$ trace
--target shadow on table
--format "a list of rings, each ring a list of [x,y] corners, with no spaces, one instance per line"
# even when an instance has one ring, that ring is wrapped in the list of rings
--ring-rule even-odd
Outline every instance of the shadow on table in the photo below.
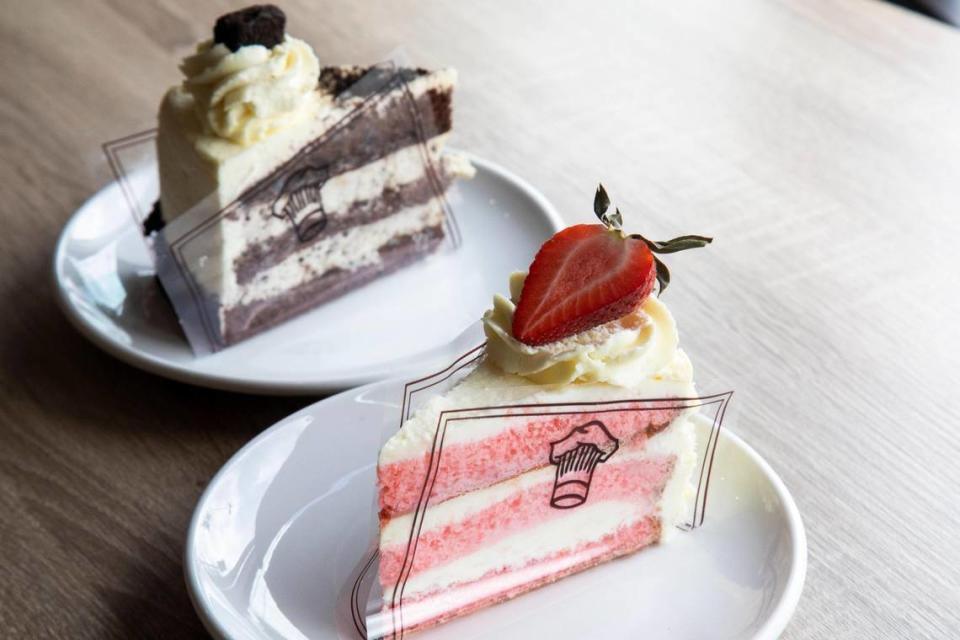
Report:
[[[182,569],[179,562],[174,563],[151,547],[145,545],[136,559],[128,558],[128,567],[132,578],[136,581],[137,588],[134,592],[112,587],[101,588],[101,595],[105,604],[115,618],[117,637],[154,639],[203,638],[210,637],[193,611],[183,586]]]
[[[927,16],[955,26],[960,25],[960,0],[887,0],[892,3],[905,8],[918,12]]]
[[[23,269],[5,295],[6,307],[0,317],[0,382],[9,401],[0,428],[0,444],[8,453],[2,475],[12,482],[18,497],[16,513],[10,515],[11,531],[20,538],[33,540],[27,557],[12,560],[30,566],[46,563],[49,569],[36,580],[53,593],[60,593],[67,583],[77,601],[88,603],[82,618],[92,626],[76,637],[175,638],[207,637],[189,601],[182,575],[182,556],[187,524],[196,500],[208,480],[237,449],[263,429],[314,400],[310,398],[264,398],[196,388],[141,372],[101,352],[72,328],[55,303],[53,292],[42,286],[50,280],[45,259],[31,269]]]
[[[205,433],[235,433],[239,430],[252,434],[317,399],[313,397],[263,397],[202,388],[166,379],[125,364],[98,349],[75,330],[55,303],[52,291],[37,295],[37,283],[49,280],[49,274],[42,272],[20,280],[19,289],[11,298],[18,302],[13,317],[0,324],[0,363],[6,376],[22,387],[26,395],[49,411],[86,422],[86,418],[104,418],[96,423],[97,430],[115,430],[125,435],[139,431],[157,434],[197,433],[200,425]]]

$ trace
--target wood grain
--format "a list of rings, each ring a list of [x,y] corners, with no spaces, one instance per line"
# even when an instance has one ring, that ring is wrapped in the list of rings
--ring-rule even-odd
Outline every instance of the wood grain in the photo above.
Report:
[[[324,2],[286,1],[292,31],[313,43],[325,62],[372,62],[400,46],[417,63],[459,67],[456,144],[515,170],[543,190],[570,222],[589,220],[593,186],[602,179],[632,226],[655,238],[693,232],[717,237],[711,249],[671,260],[674,282],[667,296],[704,386],[736,386],[741,417],[735,427],[780,473],[799,503],[809,533],[810,563],[805,593],[785,638],[946,638],[960,636],[960,493],[960,316],[957,238],[960,234],[960,34],[934,22],[870,0],[781,0],[561,3]],[[187,387],[141,373],[102,354],[73,331],[55,307],[48,279],[51,251],[60,227],[81,202],[108,179],[98,144],[149,125],[163,90],[178,79],[177,62],[229,3],[38,0],[6,3],[0,23],[0,217],[0,636],[15,638],[172,638],[204,636],[182,586],[180,558],[188,515],[204,484],[231,454],[258,431],[311,400],[248,397]]]

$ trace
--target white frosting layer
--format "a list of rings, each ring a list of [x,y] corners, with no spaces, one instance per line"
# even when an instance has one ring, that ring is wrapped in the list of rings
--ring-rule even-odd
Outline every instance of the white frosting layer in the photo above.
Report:
[[[689,517],[693,494],[689,479],[696,464],[696,445],[693,425],[689,417],[676,420],[668,429],[651,439],[643,450],[629,454],[637,459],[676,456],[678,462],[661,498],[654,504],[644,500],[590,502],[565,512],[563,517],[516,534],[445,564],[412,576],[408,579],[403,592],[406,597],[443,588],[450,584],[475,580],[493,570],[519,568],[532,561],[594,541],[623,526],[628,526],[652,515],[660,516],[662,539],[671,535],[676,526]],[[492,503],[494,494],[501,490],[498,485],[428,508],[422,533],[433,527],[441,527],[448,521],[460,519]],[[391,543],[407,541],[411,521],[408,515],[391,521],[383,533]],[[534,483],[545,470],[537,470],[508,482]],[[501,585],[502,578],[496,578],[496,591]],[[392,590],[388,589],[385,598],[389,602]],[[549,477],[553,472],[552,467],[545,469]],[[382,536],[381,546],[388,544]]]
[[[467,518],[492,505],[506,500],[510,495],[525,491],[541,483],[547,482],[555,476],[556,470],[551,464],[482,489],[465,494],[438,504],[431,503],[426,511],[420,531],[422,535],[435,528],[442,527]],[[409,539],[413,518],[412,514],[408,513],[388,520],[381,528],[380,537],[380,547],[384,548],[397,544],[405,544]]]
[[[319,74],[319,63],[311,47],[301,40],[286,35],[284,41],[272,48],[256,45],[243,46],[233,53],[223,44],[207,41],[199,45],[195,54],[184,59],[180,67],[185,77],[181,90],[192,96],[195,115],[205,134],[222,138],[243,146],[253,144],[297,123],[315,111],[317,95],[315,91]]]
[[[605,501],[585,504],[572,510],[561,519],[556,519],[501,540],[482,549],[458,558],[452,562],[412,576],[407,581],[403,591],[404,596],[412,598],[419,593],[441,589],[452,583],[465,582],[476,580],[491,570],[502,569],[515,569],[535,560],[597,539],[619,527],[641,519],[646,514],[633,503],[627,502]],[[385,590],[385,599],[389,600],[393,590],[389,588]]]
[[[302,283],[313,280],[319,274],[335,269],[350,271],[381,262],[380,249],[394,238],[413,234],[427,227],[441,225],[445,217],[441,199],[434,197],[424,204],[405,208],[381,220],[364,225],[355,226],[321,240],[304,246],[275,265],[259,272],[253,280],[242,285],[236,283],[236,274],[231,270],[218,279],[220,286],[220,300],[223,307],[246,304],[275,296]]]
[[[697,421],[704,419],[697,409],[686,409],[683,418],[678,418],[669,430],[677,430],[677,443],[658,443],[659,436],[654,437],[647,446],[652,453],[660,446],[674,446],[678,454],[677,463],[673,474],[664,489],[659,506],[662,525],[661,534],[661,542],[667,542],[675,536],[680,526],[692,521],[696,500],[695,487],[693,475],[698,466],[698,450],[696,428]]]
[[[672,362],[656,375],[638,379],[627,386],[616,386],[605,383],[583,383],[556,385],[535,384],[523,377],[505,373],[486,358],[480,366],[446,394],[432,398],[416,411],[384,445],[380,454],[380,465],[405,460],[418,458],[431,449],[440,411],[459,408],[493,406],[512,404],[551,404],[565,402],[592,402],[691,397],[696,395],[692,380],[692,368],[684,352],[678,349],[674,354]],[[445,446],[474,442],[492,437],[516,424],[516,419],[489,418],[472,422],[468,428],[449,428],[445,435]]]
[[[319,195],[319,201],[328,219],[345,219],[352,205],[377,199],[386,191],[394,191],[413,184],[427,177],[422,148],[417,143],[400,149],[379,159],[330,178],[323,183]],[[249,220],[224,221],[224,225],[233,226],[238,242],[244,245],[268,241],[286,233],[290,230],[290,221],[281,215],[252,216]],[[434,165],[450,175],[459,176],[456,158],[448,155],[441,157],[440,153],[446,142],[448,133],[430,139],[426,146]],[[273,211],[281,211],[286,203],[286,197],[281,197],[273,207]]]
[[[524,376],[534,382],[548,384],[579,382],[605,382],[619,386],[628,386],[636,380],[656,374],[672,362],[678,347],[678,333],[672,316],[663,303],[653,296],[648,297],[637,310],[625,316],[566,338],[543,345],[531,346],[518,341],[512,334],[513,317],[526,274],[517,271],[510,278],[511,300],[495,294],[492,308],[483,317],[484,329],[488,339],[487,348],[488,357],[504,371]]]

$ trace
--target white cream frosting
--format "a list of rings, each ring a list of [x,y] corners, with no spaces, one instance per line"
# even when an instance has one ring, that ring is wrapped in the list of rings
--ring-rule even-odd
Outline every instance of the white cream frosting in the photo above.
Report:
[[[248,146],[292,125],[314,110],[318,94],[315,90],[319,75],[319,62],[311,47],[301,40],[286,35],[284,41],[272,48],[256,45],[243,46],[233,53],[223,44],[207,41],[198,45],[196,53],[184,59],[180,66],[185,78],[181,89],[193,98],[194,111],[206,134],[228,140],[242,146]]]
[[[533,346],[518,341],[512,334],[513,315],[527,274],[515,271],[510,278],[511,299],[495,294],[492,308],[482,318],[487,339],[486,351],[489,359],[505,372],[520,375],[538,384],[562,384],[576,382],[605,382],[616,386],[627,387],[642,379],[662,375],[675,379],[693,379],[689,362],[678,349],[679,338],[675,322],[668,309],[658,298],[650,296],[633,312],[618,319],[551,343]]]

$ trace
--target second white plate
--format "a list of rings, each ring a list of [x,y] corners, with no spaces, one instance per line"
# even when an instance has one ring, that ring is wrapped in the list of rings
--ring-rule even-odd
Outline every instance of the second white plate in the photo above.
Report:
[[[186,582],[199,615],[214,637],[232,640],[359,640],[346,587],[354,582],[352,573],[368,554],[376,533],[376,458],[383,439],[396,429],[403,384],[394,380],[355,389],[313,404],[264,432],[235,455],[210,483],[196,509],[189,530],[185,559]],[[773,640],[783,631],[799,599],[805,576],[807,556],[805,532],[794,501],[777,475],[756,452],[725,428],[717,441],[705,521],[700,528],[675,536],[674,541],[586,571],[512,600],[415,635],[421,640],[639,638],[651,640],[689,638]],[[697,425],[701,442],[706,442],[711,423]]]
[[[188,383],[243,392],[279,394],[309,394],[341,389],[397,375],[409,368],[429,371],[435,357],[447,357],[444,347],[488,308],[493,291],[506,292],[508,273],[529,264],[542,242],[564,225],[560,217],[544,196],[521,178],[490,162],[472,157],[478,172],[473,180],[459,182],[452,200],[463,243],[456,251],[435,256],[372,283],[249,340],[210,356],[194,357],[154,276],[150,255],[115,182],[105,187],[77,210],[61,234],[54,257],[54,278],[62,308],[80,331],[107,352],[142,369]]]

